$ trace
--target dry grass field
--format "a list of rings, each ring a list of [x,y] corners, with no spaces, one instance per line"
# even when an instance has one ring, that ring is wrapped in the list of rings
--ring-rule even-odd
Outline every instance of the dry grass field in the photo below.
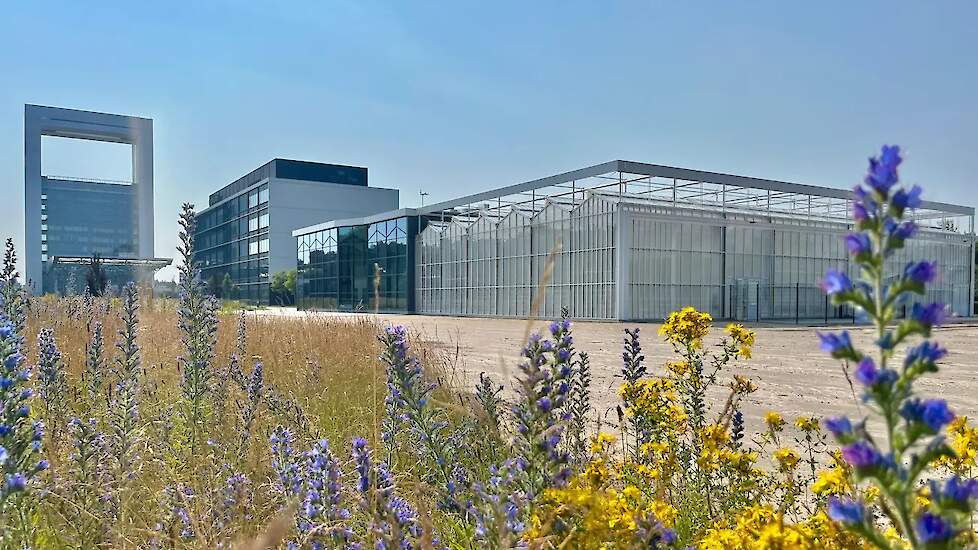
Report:
[[[790,325],[749,326],[758,334],[753,359],[734,373],[746,374],[760,387],[744,405],[748,426],[758,427],[765,411],[776,410],[790,417],[805,415],[826,416],[843,413],[858,416],[861,405],[850,386],[842,365],[819,350],[816,328]],[[429,348],[443,351],[458,374],[457,379],[473,385],[481,372],[486,372],[509,387],[516,372],[518,353],[527,330],[527,322],[523,320],[380,314],[381,321],[406,325],[415,337],[427,341]],[[577,322],[575,326],[575,341],[580,351],[590,354],[593,366],[595,407],[610,422],[616,422],[617,389],[621,384],[621,344],[625,327],[640,326],[644,353],[652,372],[661,374],[665,360],[675,359],[671,349],[658,335],[659,324],[643,323]],[[951,350],[939,373],[920,381],[919,389],[924,393],[944,397],[956,411],[973,419],[978,417],[978,324],[960,323],[935,330],[935,339]],[[270,309],[257,314],[326,317],[355,320],[363,316],[326,313],[311,314],[287,309]],[[868,328],[850,327],[855,342],[860,346],[870,344],[871,338]],[[533,330],[545,329],[546,323],[538,321],[532,323]],[[719,337],[720,329],[714,329],[714,336]],[[717,400],[727,396],[717,394]]]

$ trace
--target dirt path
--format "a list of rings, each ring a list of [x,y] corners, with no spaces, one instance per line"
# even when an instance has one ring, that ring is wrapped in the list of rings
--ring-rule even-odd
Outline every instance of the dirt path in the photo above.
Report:
[[[854,396],[840,363],[820,352],[815,328],[788,326],[751,327],[757,334],[753,359],[736,367],[731,373],[747,374],[760,388],[743,406],[750,432],[757,430],[765,412],[776,409],[790,419],[802,415],[824,416],[842,414],[860,416],[858,400]],[[415,335],[424,339],[453,359],[461,383],[473,384],[483,371],[510,388],[527,327],[524,320],[395,315],[380,315],[384,321],[403,324]],[[934,338],[952,351],[941,366],[941,372],[926,379],[917,387],[921,395],[946,398],[957,414],[978,418],[978,325],[961,323],[936,330]],[[594,404],[599,413],[608,413],[613,420],[620,379],[622,331],[633,324],[595,322],[577,322],[573,328],[577,350],[588,352],[592,361]],[[662,372],[664,361],[674,358],[671,349],[658,335],[659,324],[637,324],[641,329],[643,348],[649,371]],[[857,345],[868,346],[872,340],[869,329],[848,326]],[[265,310],[268,315],[304,315],[308,313],[283,310]],[[533,330],[545,330],[546,322],[533,322]],[[723,328],[719,322],[712,335],[718,338]],[[342,315],[318,312],[314,315]]]

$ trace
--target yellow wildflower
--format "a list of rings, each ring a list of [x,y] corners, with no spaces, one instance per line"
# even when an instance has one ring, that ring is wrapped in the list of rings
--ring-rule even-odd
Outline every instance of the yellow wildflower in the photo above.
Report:
[[[782,415],[774,411],[770,411],[765,414],[764,421],[772,431],[777,432],[781,431],[785,425],[785,421]]]
[[[796,467],[800,459],[798,453],[792,449],[788,448],[780,448],[774,454],[775,460],[779,463],[780,469],[785,472],[792,470]]]
[[[852,489],[848,476],[843,468],[837,466],[820,472],[817,479],[813,484],[811,488],[813,493],[817,495],[838,495],[851,493]]]
[[[817,513],[806,521],[801,523],[789,523],[784,517],[768,505],[755,505],[744,510],[733,519],[731,527],[711,527],[696,546],[702,550],[749,550],[775,548],[807,550],[824,549],[836,550],[870,548],[856,537],[839,528],[822,512]]]
[[[752,347],[755,341],[755,333],[747,329],[741,324],[732,323],[727,325],[725,331],[730,337],[732,341],[737,347],[737,354],[744,359],[750,359],[752,355]]]
[[[660,328],[659,334],[671,343],[696,349],[702,347],[702,340],[708,333],[713,320],[710,314],[698,311],[692,307],[686,307],[678,311],[672,312]]]
[[[942,457],[939,463],[959,475],[971,475],[970,470],[976,467],[976,460],[978,460],[978,428],[969,426],[967,417],[959,416],[947,427],[947,436],[949,440],[949,445],[956,455],[952,457]]]
[[[682,377],[686,375],[690,370],[690,366],[688,361],[671,361],[666,363],[666,368],[677,377]]]
[[[800,417],[795,420],[795,426],[801,430],[805,432],[811,432],[819,430],[819,424],[818,420],[814,417]]]
[[[617,442],[617,436],[605,432],[601,432],[592,440],[591,451],[595,453],[604,452]]]

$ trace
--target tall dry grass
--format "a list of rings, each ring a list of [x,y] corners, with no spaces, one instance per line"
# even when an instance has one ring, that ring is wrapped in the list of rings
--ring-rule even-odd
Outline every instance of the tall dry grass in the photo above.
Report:
[[[231,472],[243,472],[251,482],[253,501],[233,525],[220,527],[202,522],[194,526],[194,540],[180,542],[180,548],[209,548],[232,541],[253,541],[269,526],[274,526],[282,503],[272,502],[274,475],[270,462],[269,436],[275,425],[285,425],[298,435],[297,450],[305,449],[310,441],[327,437],[340,457],[348,456],[350,439],[360,435],[376,442],[386,392],[384,368],[378,364],[380,325],[366,318],[288,317],[220,313],[213,368],[219,376],[233,371],[232,357],[239,352],[239,322],[247,328],[243,357],[239,359],[240,376],[229,378],[226,397],[213,405],[207,446],[190,455],[179,439],[180,368],[177,359],[183,351],[177,320],[177,302],[151,298],[143,294],[140,300],[138,339],[144,373],[140,395],[140,467],[126,484],[132,489],[116,518],[106,526],[111,547],[144,548],[174,534],[162,534],[158,524],[168,513],[163,490],[182,484],[192,488],[195,497],[185,502],[192,518],[205,518],[219,496],[211,495]],[[102,322],[108,369],[119,352],[113,346],[120,328],[121,299],[37,298],[30,307],[25,354],[32,364],[37,360],[36,335],[41,328],[52,328],[66,368],[70,416],[105,418],[105,405],[111,398],[112,388],[107,388],[101,406],[92,407],[85,396],[83,381],[87,351],[94,323]],[[45,547],[72,547],[72,519],[79,511],[61,480],[67,477],[72,443],[63,429],[56,434],[49,432],[44,451],[51,462],[48,496],[42,500],[36,540]],[[247,445],[242,445],[242,412],[247,405],[246,382],[256,363],[264,365],[265,388]],[[423,349],[427,369],[437,368],[439,355]],[[439,391],[440,400],[459,402],[446,390]],[[433,379],[445,379],[440,372],[432,372]]]

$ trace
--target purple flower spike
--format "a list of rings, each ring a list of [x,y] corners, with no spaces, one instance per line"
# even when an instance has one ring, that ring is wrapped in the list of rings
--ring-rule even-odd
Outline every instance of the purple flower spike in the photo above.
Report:
[[[928,512],[924,512],[918,519],[915,526],[920,541],[925,544],[935,544],[945,542],[954,537],[956,533],[950,522],[939,515]]]
[[[904,277],[915,283],[922,284],[926,284],[934,281],[937,275],[937,266],[936,262],[921,261],[916,263],[910,263],[905,268]]]
[[[872,244],[868,235],[861,233],[854,233],[846,236],[844,240],[851,255],[856,256],[863,254],[870,253],[872,250]]]
[[[848,276],[844,273],[840,271],[829,269],[821,285],[823,291],[830,295],[851,290],[853,287],[852,283]]]
[[[877,466],[882,463],[882,457],[875,447],[871,444],[865,441],[859,441],[850,445],[843,447],[841,451],[844,459],[851,465],[858,469],[871,468]]]
[[[843,499],[833,495],[828,501],[827,512],[830,518],[837,522],[847,525],[858,525],[863,523],[865,519],[865,510],[863,504],[858,501],[850,499]]]

